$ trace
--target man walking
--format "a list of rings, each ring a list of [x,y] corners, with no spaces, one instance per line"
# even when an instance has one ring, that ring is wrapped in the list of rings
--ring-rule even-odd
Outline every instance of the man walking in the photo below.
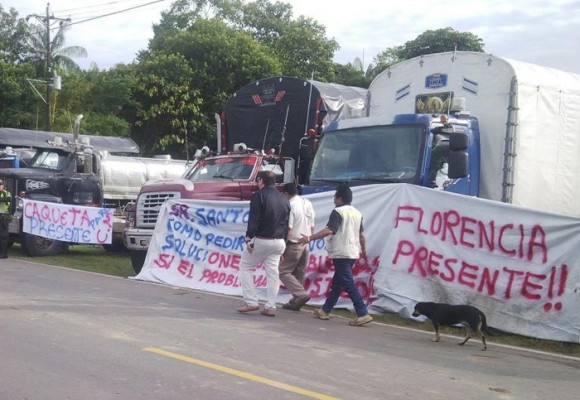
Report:
[[[335,268],[330,294],[321,308],[314,311],[314,316],[325,321],[330,318],[329,314],[336,304],[343,290],[347,292],[355,308],[358,317],[348,323],[354,326],[361,326],[374,320],[369,314],[363,298],[355,284],[353,276],[352,268],[360,253],[366,254],[364,231],[362,221],[362,214],[351,205],[352,199],[352,190],[346,185],[339,185],[336,189],[334,200],[335,207],[330,216],[326,227],[310,236],[304,236],[300,239],[300,243],[307,243],[311,241],[330,236],[326,243],[327,250]]]
[[[310,235],[314,232],[314,224],[315,214],[314,209],[310,201],[298,195],[297,187],[295,183],[288,183],[284,185],[283,190],[289,200],[291,208],[289,220],[289,227],[286,245],[286,249],[279,267],[280,279],[286,288],[293,296],[289,302],[283,305],[283,309],[299,311],[303,305],[307,303],[310,299],[303,286],[303,281],[308,260],[309,254],[308,245],[299,243],[300,237]]]
[[[261,313],[274,318],[276,310],[276,302],[280,285],[278,266],[281,257],[285,249],[285,241],[287,233],[290,210],[290,205],[287,197],[275,188],[275,174],[271,171],[260,171],[257,178],[258,186],[260,190],[253,194],[250,200],[250,208],[246,236],[247,249],[243,252],[240,262],[240,269],[242,292],[244,303],[237,311],[243,313],[259,310],[259,304],[253,277],[257,264],[263,262],[267,278],[267,301]]]

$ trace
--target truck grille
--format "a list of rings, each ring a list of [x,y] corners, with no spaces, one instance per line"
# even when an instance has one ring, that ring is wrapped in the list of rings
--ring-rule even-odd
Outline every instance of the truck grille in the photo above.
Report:
[[[181,197],[179,192],[153,192],[140,195],[137,202],[136,211],[136,227],[141,228],[148,228],[153,229],[158,218],[159,211],[166,199],[177,199]]]

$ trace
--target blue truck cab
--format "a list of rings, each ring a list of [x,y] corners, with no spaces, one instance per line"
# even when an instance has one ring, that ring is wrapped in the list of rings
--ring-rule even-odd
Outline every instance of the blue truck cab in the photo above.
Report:
[[[454,114],[401,114],[389,119],[382,117],[371,117],[337,121],[331,123],[324,130],[309,171],[307,184],[303,186],[303,193],[308,194],[332,190],[339,184],[344,183],[353,186],[383,183],[406,183],[473,196],[479,196],[479,185],[480,145],[478,120],[466,112]]]

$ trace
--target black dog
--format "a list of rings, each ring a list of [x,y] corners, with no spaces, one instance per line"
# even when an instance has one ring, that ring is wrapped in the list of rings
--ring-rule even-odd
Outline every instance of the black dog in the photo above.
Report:
[[[427,302],[418,302],[415,307],[412,316],[416,317],[423,315],[431,320],[435,329],[435,336],[432,341],[438,342],[440,339],[440,334],[439,332],[440,326],[450,326],[458,324],[466,325],[467,330],[465,339],[458,345],[464,345],[470,339],[472,334],[475,333],[481,336],[482,346],[481,350],[484,351],[487,349],[484,332],[489,333],[485,314],[475,307],[467,305],[453,305],[441,303]]]

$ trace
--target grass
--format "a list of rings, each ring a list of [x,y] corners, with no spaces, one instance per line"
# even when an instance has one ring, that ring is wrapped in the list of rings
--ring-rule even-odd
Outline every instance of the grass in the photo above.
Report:
[[[68,252],[62,255],[38,258],[32,258],[25,255],[19,245],[15,244],[9,251],[9,257],[19,259],[52,265],[122,277],[135,276],[131,263],[129,253],[125,252],[117,253],[107,252],[100,246],[82,245],[70,247]],[[494,330],[494,335],[487,337],[489,343],[496,343],[577,357],[580,357],[580,344],[537,339]],[[402,326],[432,332],[433,328],[430,322],[423,322],[402,318],[394,314],[383,314],[381,315],[372,315],[375,321],[391,325]],[[464,330],[459,328],[450,328],[444,327],[441,332],[446,334],[455,335],[459,337],[464,335]],[[345,310],[336,309],[332,313],[353,319],[354,314]]]
[[[106,252],[102,246],[94,245],[82,245],[70,246],[68,252],[57,256],[37,257],[30,257],[26,255],[18,244],[14,244],[9,251],[9,257],[19,259],[51,265],[60,266],[75,269],[122,277],[134,276],[135,275],[128,252]]]

